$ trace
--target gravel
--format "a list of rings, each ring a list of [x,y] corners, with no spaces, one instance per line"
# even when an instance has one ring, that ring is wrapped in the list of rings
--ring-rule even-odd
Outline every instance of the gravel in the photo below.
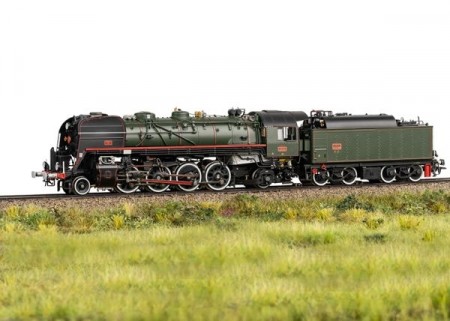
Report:
[[[4,209],[12,205],[25,206],[31,205],[44,208],[61,208],[72,207],[84,209],[90,209],[94,208],[99,209],[114,207],[126,203],[151,203],[160,204],[170,201],[193,202],[200,202],[204,201],[213,202],[220,202],[234,197],[239,193],[245,192],[245,189],[239,189],[233,190],[231,189],[226,192],[196,192],[188,194],[168,193],[160,194],[156,195],[151,193],[132,196],[128,195],[120,196],[108,194],[99,194],[98,197],[78,198],[51,198],[19,200],[0,200],[0,209]],[[428,183],[404,184],[395,184],[391,185],[383,184],[364,184],[352,186],[303,187],[285,187],[277,189],[273,188],[267,190],[253,191],[246,191],[263,199],[277,199],[281,201],[294,198],[305,198],[342,197],[352,194],[360,195],[361,194],[379,195],[388,194],[397,194],[406,192],[415,193],[419,193],[428,190],[450,190],[450,182],[436,182]]]

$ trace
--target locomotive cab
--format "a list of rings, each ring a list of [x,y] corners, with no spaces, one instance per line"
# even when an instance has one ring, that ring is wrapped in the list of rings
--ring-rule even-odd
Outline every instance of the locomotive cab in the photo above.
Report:
[[[283,157],[298,157],[299,153],[299,129],[298,124],[309,117],[304,112],[272,111],[264,110],[260,112],[255,112],[258,116],[262,123],[262,135],[263,143],[267,143],[267,156],[272,158]]]

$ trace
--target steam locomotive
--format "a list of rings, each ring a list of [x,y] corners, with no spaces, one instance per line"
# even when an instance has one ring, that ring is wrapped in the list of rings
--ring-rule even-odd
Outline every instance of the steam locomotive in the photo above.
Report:
[[[264,110],[247,113],[241,109],[230,109],[227,116],[208,115],[203,112],[197,112],[193,115],[175,108],[170,117],[160,119],[150,112],[140,112],[122,117],[98,113],[74,116],[63,122],[59,130],[57,149],[51,148],[49,162],[44,162],[42,171],[32,172],[32,177],[42,177],[46,186],[54,186],[68,194],[86,195],[93,187],[126,194],[138,191],[163,192],[170,188],[191,192],[204,187],[214,191],[221,191],[230,186],[243,185],[247,187],[266,188],[275,183],[289,183],[293,181],[318,185],[333,184],[353,185],[357,180],[379,181],[390,183],[399,180],[419,181],[423,177],[438,175],[445,164],[434,152],[432,127],[420,121],[409,121],[397,120],[391,115],[364,115],[334,114],[330,111],[312,110],[309,115],[301,111],[286,111]]]

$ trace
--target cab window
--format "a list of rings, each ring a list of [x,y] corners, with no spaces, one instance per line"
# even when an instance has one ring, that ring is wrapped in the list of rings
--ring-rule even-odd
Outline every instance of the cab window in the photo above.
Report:
[[[278,127],[277,130],[277,140],[282,141],[287,141],[296,140],[296,127]]]

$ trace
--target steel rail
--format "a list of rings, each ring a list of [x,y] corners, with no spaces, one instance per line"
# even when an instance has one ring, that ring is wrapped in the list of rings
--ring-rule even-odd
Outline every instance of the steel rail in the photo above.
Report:
[[[67,195],[63,193],[42,194],[24,195],[0,195],[0,201],[28,200],[51,199],[70,199],[109,198],[113,199],[118,197],[122,198],[147,197],[157,197],[170,195],[174,196],[181,195],[188,195],[193,193],[214,194],[230,194],[253,193],[251,194],[267,193],[279,191],[283,191],[307,189],[316,189],[320,190],[337,188],[350,190],[355,189],[363,189],[369,186],[385,187],[402,185],[409,186],[415,186],[424,184],[441,183],[450,182],[450,178],[435,178],[431,179],[424,179],[418,182],[402,181],[395,182],[388,184],[380,182],[374,183],[358,182],[353,185],[335,184],[329,184],[322,186],[295,184],[273,186],[263,189],[255,187],[256,188],[250,188],[230,187],[220,191],[211,191],[207,189],[202,189],[191,192],[187,192],[174,189],[162,193],[144,192],[137,192],[129,194],[117,193],[113,193],[106,191],[92,192],[84,196],[74,195]]]

